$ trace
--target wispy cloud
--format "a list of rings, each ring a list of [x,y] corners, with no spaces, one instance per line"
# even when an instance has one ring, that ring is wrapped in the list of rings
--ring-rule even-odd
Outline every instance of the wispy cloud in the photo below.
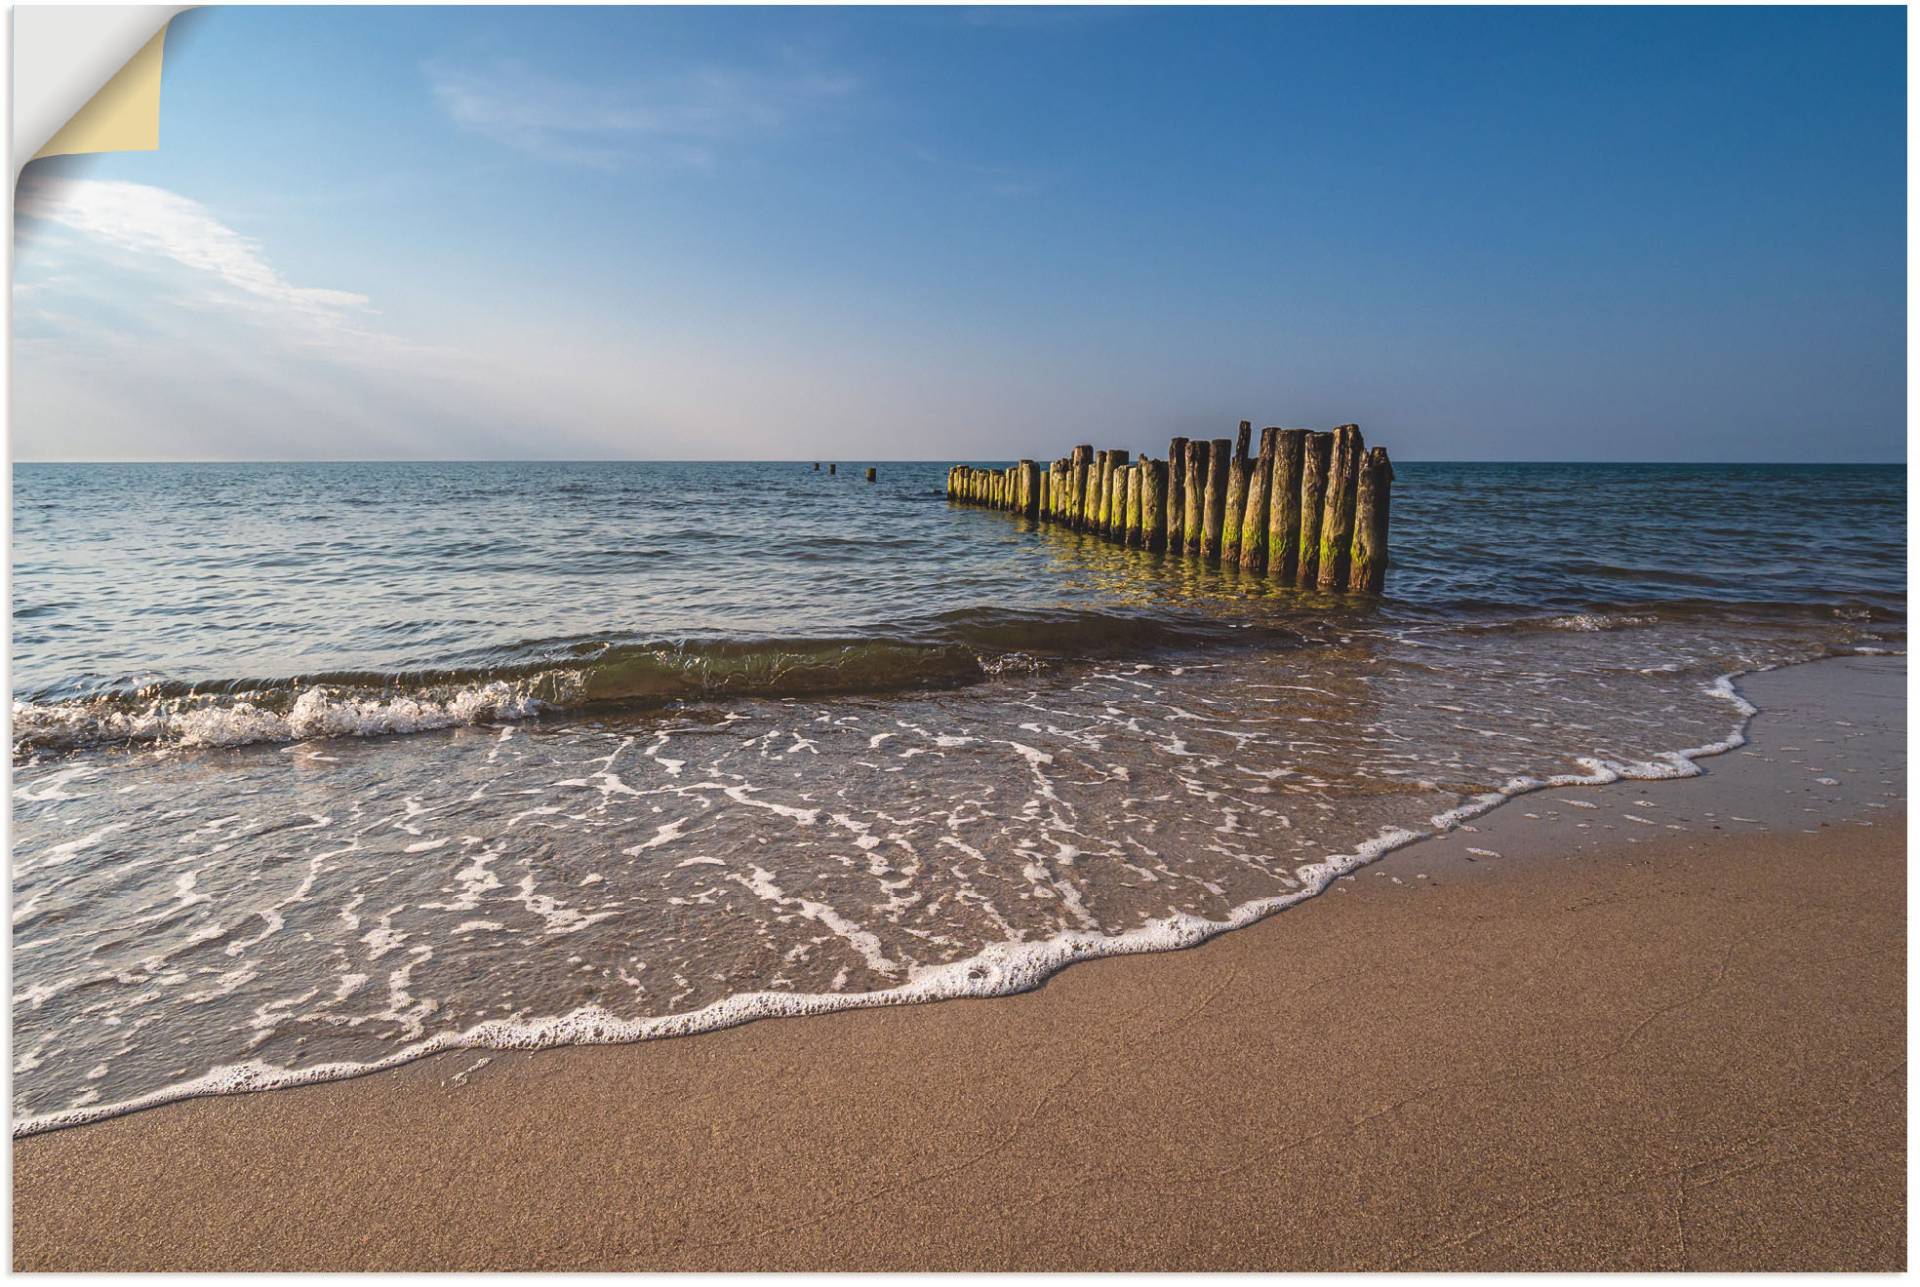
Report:
[[[435,61],[422,67],[436,103],[454,124],[509,146],[555,160],[608,167],[649,156],[703,167],[713,165],[722,149],[784,132],[803,116],[850,97],[858,86],[852,76],[821,70],[759,72],[713,67],[611,87],[589,85],[540,73],[515,59],[478,66],[459,66]]]
[[[29,175],[20,186],[15,212],[21,216],[63,226],[105,245],[140,256],[149,256],[205,275],[205,284],[236,301],[266,310],[313,340],[355,333],[357,316],[369,310],[369,297],[355,292],[293,285],[268,263],[257,244],[220,221],[202,204],[166,189],[132,182],[69,178],[39,179]]]
[[[426,341],[373,328],[376,311],[364,293],[297,284],[275,265],[265,247],[192,198],[152,185],[28,174],[19,189],[14,318],[13,448],[19,459],[231,459],[525,456],[536,449],[566,455],[606,454],[631,442],[649,383],[666,377],[627,350],[577,360],[570,339],[534,351],[517,328],[486,336],[442,330]],[[697,453],[696,439],[674,449],[680,427],[664,422],[651,433],[658,448]]]

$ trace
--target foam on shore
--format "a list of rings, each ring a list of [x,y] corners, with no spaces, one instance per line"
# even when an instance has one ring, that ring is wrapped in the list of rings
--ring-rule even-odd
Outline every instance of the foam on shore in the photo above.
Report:
[[[1512,778],[1499,790],[1482,793],[1432,817],[1430,831],[1390,826],[1350,851],[1295,867],[1298,889],[1242,903],[1223,919],[1178,913],[1118,934],[1065,932],[1042,939],[993,943],[969,958],[914,969],[900,986],[854,993],[747,992],[731,995],[689,1012],[626,1020],[592,1004],[552,1017],[484,1021],[456,1033],[443,1033],[412,1042],[377,1060],[326,1062],[292,1069],[257,1060],[216,1066],[203,1074],[122,1101],[87,1103],[15,1120],[15,1138],[99,1120],[187,1098],[298,1086],[374,1073],[454,1049],[526,1051],[569,1045],[618,1044],[713,1031],[760,1019],[954,999],[1004,996],[1031,990],[1071,963],[1104,957],[1180,950],[1251,924],[1324,892],[1334,881],[1408,844],[1452,829],[1521,795],[1554,787],[1599,785],[1623,779],[1656,781],[1701,774],[1697,760],[1741,748],[1756,707],[1738,690],[1735,674],[1725,674],[1706,690],[1735,707],[1736,722],[1725,739],[1628,763],[1582,756],[1583,774]]]

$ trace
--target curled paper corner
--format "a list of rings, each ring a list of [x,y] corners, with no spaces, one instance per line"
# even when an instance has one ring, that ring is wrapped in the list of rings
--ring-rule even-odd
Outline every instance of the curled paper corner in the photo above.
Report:
[[[33,157],[136,150],[156,150],[159,145],[159,107],[165,27],[161,28]]]
[[[172,19],[192,6],[73,6],[23,5],[14,9],[13,51],[14,65],[13,139],[14,179],[28,161],[53,156],[157,148],[165,34]]]

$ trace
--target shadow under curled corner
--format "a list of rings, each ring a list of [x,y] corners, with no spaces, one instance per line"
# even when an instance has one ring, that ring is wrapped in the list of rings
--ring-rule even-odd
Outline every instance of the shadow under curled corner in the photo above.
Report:
[[[16,185],[30,163],[110,152],[158,150],[163,69],[168,52],[195,28],[191,6],[20,6],[14,13],[13,153]]]

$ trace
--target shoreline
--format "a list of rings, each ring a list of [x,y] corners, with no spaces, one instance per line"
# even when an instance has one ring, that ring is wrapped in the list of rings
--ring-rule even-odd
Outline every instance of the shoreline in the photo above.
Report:
[[[1245,929],[1325,894],[1334,883],[1407,847],[1442,838],[1464,824],[1541,791],[1624,782],[1659,782],[1701,776],[1699,761],[1735,751],[1747,743],[1747,730],[1758,710],[1741,692],[1737,682],[1756,671],[1721,675],[1710,690],[1735,707],[1735,724],[1724,739],[1629,764],[1582,759],[1587,774],[1562,774],[1548,779],[1518,778],[1431,817],[1431,831],[1389,827],[1348,853],[1331,855],[1301,872],[1314,872],[1303,889],[1240,905],[1222,922],[1189,915],[1162,919],[1122,934],[1101,936],[1063,935],[1047,940],[992,944],[978,954],[926,972],[915,982],[882,991],[848,994],[764,992],[734,994],[699,1010],[628,1020],[597,1009],[520,1021],[489,1022],[458,1033],[440,1034],[371,1062],[323,1064],[296,1070],[250,1063],[228,1066],[127,1101],[68,1109],[13,1122],[15,1140],[104,1121],[186,1100],[290,1089],[372,1076],[445,1055],[527,1053],[581,1046],[622,1045],[707,1034],[767,1019],[815,1017],[839,1012],[1017,996],[1041,987],[1065,969],[1091,961],[1190,950],[1221,935]]]
[[[1904,658],[1845,658],[1748,676],[1767,692],[1744,749],[1707,760],[1703,777],[1545,788],[1341,876],[1318,897],[1190,949],[1084,960],[1019,994],[749,1023],[686,1039],[512,1054],[471,1049],[431,1056],[390,1071],[269,1093],[192,1100],[15,1140],[15,1265],[25,1268],[378,1268],[541,1267],[979,1268],[1656,1267],[1673,1264],[1899,1268],[1904,1251],[1904,998],[1904,717]],[[1848,1194],[1774,1211],[1759,1233],[1710,1203],[1825,1155],[1866,1170]],[[1580,1230],[1579,1241],[1500,1244],[1574,1205],[1634,1219]],[[1716,1003],[1732,1009],[1624,1081],[1616,1068]],[[1031,1185],[1035,1168],[1074,1195],[1072,1209],[984,1202]],[[1779,1114],[1827,1081],[1844,1089],[1796,1125]],[[1870,988],[1819,951],[1856,949],[1865,938]],[[1742,950],[1787,932],[1795,972]],[[1569,1097],[1565,1083],[1603,1073],[1602,1097]],[[1802,742],[1847,765],[1814,777]],[[1830,879],[1808,890],[1806,862],[1827,862]],[[760,1226],[759,1242],[705,1234]],[[1303,1169],[1264,1174],[1269,1153]],[[1341,1190],[1369,1221],[1329,1200]],[[1672,1188],[1693,1207],[1676,1222]],[[1330,1145],[1360,1135],[1358,1154]]]

